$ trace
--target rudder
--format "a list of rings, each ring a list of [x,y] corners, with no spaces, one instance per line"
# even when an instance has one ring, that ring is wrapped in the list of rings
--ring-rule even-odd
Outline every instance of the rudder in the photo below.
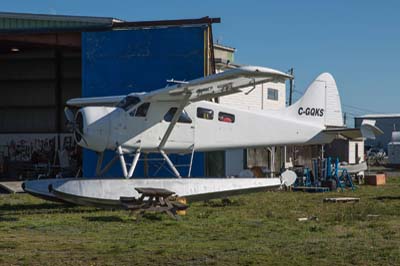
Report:
[[[303,96],[298,101],[288,108],[291,116],[296,116],[296,119],[326,127],[342,127],[344,126],[341,108],[341,103],[339,93],[334,79],[330,73],[321,73],[310,85]]]

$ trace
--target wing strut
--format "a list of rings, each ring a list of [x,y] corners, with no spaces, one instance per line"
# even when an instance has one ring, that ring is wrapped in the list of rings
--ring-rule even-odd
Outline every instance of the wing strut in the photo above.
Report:
[[[190,163],[188,174],[188,177],[191,177],[192,166],[193,162],[194,154],[195,151],[194,144],[192,146],[192,150],[191,154]]]
[[[159,145],[159,150],[162,150],[164,147],[169,137],[179,118],[184,108],[188,103],[188,100],[191,94],[186,94],[185,98],[182,100],[180,105],[176,111],[165,133]]]
[[[186,93],[185,97],[181,102],[180,106],[177,109],[165,133],[158,147],[159,151],[166,161],[176,176],[176,177],[181,178],[181,175],[167,155],[163,150],[167,141],[171,134],[173,129],[178,121],[181,115],[184,108],[188,103],[189,99],[191,95],[190,93]]]

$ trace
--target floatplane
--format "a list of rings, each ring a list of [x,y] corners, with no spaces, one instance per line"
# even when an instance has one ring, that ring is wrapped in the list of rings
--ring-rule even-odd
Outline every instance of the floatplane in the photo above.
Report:
[[[270,82],[280,82],[294,78],[290,75],[270,68],[254,66],[243,66],[220,73],[189,81],[174,81],[174,84],[158,90],[144,93],[133,93],[121,96],[78,98],[68,100],[65,114],[73,130],[77,144],[98,154],[96,174],[100,178],[116,161],[120,163],[124,178],[116,179],[103,179],[99,178],[27,181],[23,184],[26,191],[38,196],[53,197],[78,204],[111,207],[118,205],[120,196],[129,197],[138,196],[135,187],[151,187],[168,189],[183,197],[214,196],[245,191],[279,187],[282,183],[280,178],[183,178],[169,157],[170,153],[191,154],[198,152],[237,148],[260,147],[286,145],[304,145],[328,143],[339,136],[373,137],[381,132],[372,121],[367,121],[358,129],[348,129],[344,127],[339,94],[334,78],[328,73],[321,74],[313,81],[303,96],[294,104],[280,110],[270,110],[248,111],[210,101],[215,98],[248,90],[250,93],[259,84]],[[139,159],[142,153],[160,153],[176,177],[159,179],[132,178]],[[113,150],[116,156],[103,167],[104,151]],[[126,162],[126,155],[130,155],[133,161]],[[73,113],[72,108],[78,110]]]

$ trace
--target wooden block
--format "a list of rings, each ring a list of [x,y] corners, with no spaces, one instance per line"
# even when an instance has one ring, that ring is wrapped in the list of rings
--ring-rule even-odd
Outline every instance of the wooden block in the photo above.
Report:
[[[181,204],[186,206],[186,208],[179,209],[178,207],[177,214],[180,215],[186,215],[187,203],[187,202],[186,198],[180,197],[181,198],[177,198],[177,202]]]
[[[365,178],[365,183],[368,185],[378,186],[379,185],[384,185],[386,182],[386,177],[384,173],[380,173],[382,174],[370,175],[366,175]]]

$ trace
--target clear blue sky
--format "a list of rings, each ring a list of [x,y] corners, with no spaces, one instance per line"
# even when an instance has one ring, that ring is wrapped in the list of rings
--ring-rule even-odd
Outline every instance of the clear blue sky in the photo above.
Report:
[[[209,17],[221,17],[223,23],[214,25],[214,40],[218,40],[223,44],[237,48],[236,63],[266,66],[286,71],[291,67],[295,67],[296,90],[302,92],[319,73],[328,71],[336,78],[342,100],[343,109],[352,115],[376,112],[385,113],[400,113],[400,88],[398,84],[400,66],[400,1],[344,1],[340,0],[330,1],[296,1],[292,0],[280,1],[211,1],[207,0],[199,1],[161,1],[117,1],[88,0],[28,1],[4,1],[1,5],[1,12],[18,12],[115,17],[131,21]]]

